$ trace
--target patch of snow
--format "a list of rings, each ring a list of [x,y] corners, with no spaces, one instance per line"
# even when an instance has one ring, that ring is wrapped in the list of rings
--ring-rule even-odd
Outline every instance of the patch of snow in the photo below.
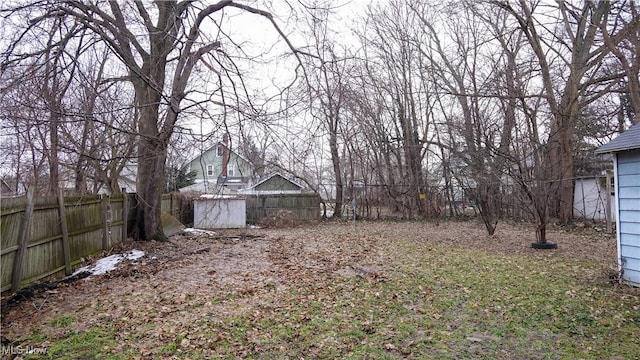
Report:
[[[126,259],[131,260],[136,260],[144,256],[145,254],[145,252],[143,251],[134,249],[129,252],[125,254]]]
[[[250,225],[249,228],[252,229],[260,229],[263,227],[255,225]]]
[[[215,232],[207,230],[191,228],[186,228],[182,231],[196,235],[206,235],[215,236],[216,234]]]
[[[93,275],[99,275],[104,274],[115,269],[117,264],[124,259],[133,260],[137,260],[145,255],[144,251],[134,249],[124,254],[115,254],[98,260],[93,267],[89,266],[84,267],[80,268],[73,273],[72,276],[76,275],[82,272],[89,272]]]

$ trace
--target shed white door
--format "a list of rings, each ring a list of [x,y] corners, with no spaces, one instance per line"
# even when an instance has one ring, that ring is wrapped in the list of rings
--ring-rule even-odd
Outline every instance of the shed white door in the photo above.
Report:
[[[194,202],[194,227],[202,229],[237,228],[242,228],[246,226],[246,203],[245,199],[199,199]]]

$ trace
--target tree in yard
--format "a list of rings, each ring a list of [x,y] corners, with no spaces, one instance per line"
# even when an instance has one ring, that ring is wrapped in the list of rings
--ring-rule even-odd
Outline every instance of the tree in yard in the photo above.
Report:
[[[574,147],[576,128],[583,107],[611,90],[615,81],[625,76],[624,72],[610,73],[602,71],[604,58],[631,34],[638,34],[635,25],[636,19],[623,24],[610,24],[608,20],[612,15],[612,2],[606,0],[575,3],[563,1],[550,5],[533,4],[524,0],[520,0],[516,2],[490,1],[495,5],[510,14],[527,40],[528,44],[535,55],[544,91],[542,94],[552,115],[546,153],[545,166],[551,166],[547,175],[554,185],[549,199],[550,212],[557,217],[561,223],[569,223],[573,215],[573,193]],[[555,18],[555,24],[550,28],[547,21]],[[596,86],[602,87],[594,92]],[[601,29],[609,29],[605,33]]]
[[[309,52],[314,56],[308,58],[309,62],[308,68],[313,69],[309,73],[305,91],[308,97],[310,114],[314,120],[319,122],[319,128],[324,130],[328,137],[328,142],[333,174],[335,181],[335,201],[333,218],[341,219],[344,200],[344,180],[343,167],[341,159],[339,139],[341,127],[344,121],[344,112],[348,73],[349,69],[345,50],[340,51],[336,43],[330,39],[329,20],[328,10],[318,10],[309,23],[311,43]]]
[[[5,162],[3,165],[10,165],[11,177],[15,179],[17,190],[31,187],[43,193],[42,189],[48,187],[45,177],[47,165],[47,158],[43,150],[46,146],[47,138],[47,130],[42,121],[38,122],[30,121],[34,119],[41,119],[43,115],[40,105],[41,101],[37,91],[32,91],[39,84],[34,77],[7,70],[3,75],[4,80],[0,100],[0,111],[2,115],[1,129],[2,135],[0,143]]]
[[[360,31],[359,35],[366,61],[362,61],[357,78],[358,94],[353,90],[350,102],[360,111],[353,114],[365,134],[364,139],[372,146],[370,150],[381,154],[371,156],[376,165],[376,176],[387,191],[387,195],[395,210],[400,210],[408,217],[426,217],[438,213],[426,202],[433,197],[426,180],[425,163],[429,133],[432,119],[433,101],[432,95],[433,85],[425,65],[426,61],[415,44],[421,42],[420,22],[406,2],[398,1],[385,6],[369,5],[365,22],[367,26]]]
[[[540,110],[540,101],[528,102],[522,88],[517,87],[511,89],[512,94],[517,95],[519,91],[525,123],[520,123],[514,132],[514,148],[509,154],[501,153],[496,155],[507,159],[508,163],[507,172],[520,191],[512,191],[515,196],[524,196],[521,202],[529,205],[528,209],[536,224],[536,246],[547,247],[556,245],[547,241],[546,231],[549,220],[549,205],[553,196],[554,181],[551,176],[552,164],[547,161],[549,155],[550,147],[545,138],[545,133],[540,128],[537,117]],[[517,82],[521,86],[523,82]]]
[[[602,34],[605,46],[616,57],[619,62],[620,67],[626,74],[626,83],[620,98],[620,110],[621,118],[627,117],[632,124],[640,123],[640,8],[635,1],[621,1],[611,5],[618,8],[618,10],[609,22],[604,22],[600,24],[600,30]],[[616,23],[628,29],[622,38],[619,34],[612,33],[611,27],[615,28]],[[620,126],[624,126],[624,120],[620,122]]]
[[[137,132],[137,196],[138,204],[136,220],[137,225],[136,238],[165,240],[160,220],[160,199],[163,189],[167,150],[183,107],[183,102],[193,91],[189,84],[194,70],[201,61],[222,66],[219,59],[226,57],[222,42],[228,39],[222,29],[212,36],[206,29],[219,29],[219,20],[226,12],[235,10],[260,16],[266,19],[293,49],[270,13],[261,9],[240,3],[226,0],[211,4],[203,4],[193,1],[158,1],[153,3],[133,2],[96,2],[70,1],[36,2],[2,11],[10,16],[22,16],[27,28],[16,32],[11,44],[4,53],[3,68],[18,63],[24,58],[45,55],[50,48],[43,49],[24,42],[30,35],[37,39],[39,31],[56,26],[71,30],[66,32],[61,31],[57,41],[52,41],[52,45],[60,45],[77,35],[81,31],[90,31],[99,37],[119,59],[126,72],[126,79],[132,83],[139,117]],[[224,76],[224,70],[220,70],[219,76]]]
[[[477,206],[488,233],[493,236],[501,213],[501,189],[505,163],[504,159],[495,156],[494,152],[505,152],[509,150],[516,116],[508,111],[502,113],[502,109],[513,110],[513,101],[504,103],[509,98],[501,84],[512,82],[513,70],[516,65],[512,48],[497,52],[501,43],[509,42],[510,35],[504,35],[506,27],[503,14],[492,14],[473,2],[459,2],[453,6],[449,5],[446,17],[439,19],[430,14],[432,8],[413,4],[411,8],[419,18],[425,33],[425,42],[417,45],[428,62],[431,75],[438,89],[436,97],[444,119],[442,132],[448,136],[442,136],[438,145],[446,150],[447,156],[443,155],[443,164]],[[443,28],[449,31],[439,31]]]
[[[78,33],[78,25],[65,30],[60,25],[60,20],[55,20],[52,28],[43,33],[42,41],[45,45],[45,49],[38,58],[32,58],[24,62],[24,68],[19,71],[15,69],[3,71],[3,93],[11,94],[6,99],[6,119],[10,118],[23,124],[23,129],[36,130],[38,134],[39,150],[32,148],[31,152],[33,165],[35,165],[35,152],[41,153],[41,159],[47,164],[48,172],[33,172],[35,180],[31,185],[35,185],[39,193],[53,195],[57,195],[62,179],[60,174],[64,151],[60,131],[69,122],[64,109],[69,106],[66,101],[68,96],[75,84],[74,80],[79,64],[73,60],[83,52],[85,37],[83,33],[79,33],[77,41],[71,41],[71,38],[62,36],[65,32]],[[47,180],[46,191],[43,186],[38,186],[40,175]]]

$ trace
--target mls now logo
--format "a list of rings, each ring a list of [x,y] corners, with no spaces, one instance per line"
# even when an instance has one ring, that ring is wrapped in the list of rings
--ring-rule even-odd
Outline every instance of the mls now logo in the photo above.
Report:
[[[2,346],[2,355],[16,355],[39,354],[46,354],[48,348],[44,347],[40,347],[28,346],[24,347],[20,346],[15,346],[11,345],[9,346]]]

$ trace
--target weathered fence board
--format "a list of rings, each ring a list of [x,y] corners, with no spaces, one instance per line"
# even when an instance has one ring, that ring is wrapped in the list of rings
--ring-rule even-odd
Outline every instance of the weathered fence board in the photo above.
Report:
[[[24,283],[28,283],[53,274],[57,272],[65,269],[64,257],[62,251],[62,239],[58,238],[47,242],[41,242],[29,245],[25,254],[23,267],[23,271],[20,282]]]
[[[60,227],[62,235],[62,245],[63,255],[65,266],[65,274],[69,276],[72,272],[71,258],[70,254],[69,241],[69,236],[66,218],[66,213],[64,203],[64,195],[62,190],[60,190],[58,196],[58,216],[60,219]]]
[[[15,290],[49,277],[58,277],[71,274],[74,266],[82,263],[84,259],[108,249],[126,239],[135,220],[135,194],[125,194],[110,196],[92,195],[63,197],[61,191],[58,196],[42,197],[34,197],[31,190],[26,197],[2,198],[0,208],[0,291]],[[174,215],[179,213],[180,199],[174,195],[163,195],[163,211]]]
[[[175,192],[170,194],[163,194],[161,200],[161,210],[178,219],[180,219],[181,215],[180,213],[181,207],[181,199]]]
[[[269,194],[247,195],[246,199],[247,223],[254,224],[258,224],[263,219],[274,215],[279,211],[286,210],[294,214],[298,220],[305,221],[319,220],[320,216],[320,198],[318,194],[313,193],[311,194],[304,193],[300,194]]]
[[[10,289],[11,287],[13,273],[13,269],[15,261],[17,247],[12,251],[8,251],[0,256],[2,260],[0,263],[2,290],[3,291]],[[5,250],[3,247],[3,252]]]
[[[23,265],[28,242],[29,241],[30,225],[34,209],[34,190],[32,187],[28,192],[26,198],[26,202],[24,215],[21,224],[20,234],[18,240],[18,247],[14,261],[12,273],[13,273],[11,285],[12,289],[18,289],[22,278],[24,266]]]

